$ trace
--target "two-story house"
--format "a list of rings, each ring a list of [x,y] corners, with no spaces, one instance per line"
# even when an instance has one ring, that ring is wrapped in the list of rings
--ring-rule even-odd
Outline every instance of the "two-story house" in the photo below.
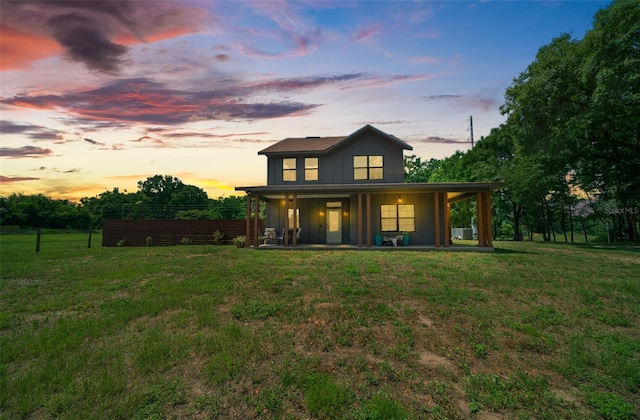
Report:
[[[404,151],[413,149],[407,143],[370,125],[366,125],[348,136],[324,137],[287,138],[259,152],[267,157],[267,186],[236,187],[237,191],[245,191],[248,197],[246,229],[248,241],[255,246],[259,245],[261,233],[251,227],[258,226],[258,213],[252,210],[260,208],[260,203],[266,203],[266,227],[274,227],[284,246],[296,246],[300,244],[341,244],[370,247],[382,244],[382,239],[399,238],[404,233],[408,234],[410,245],[450,246],[449,205],[460,200],[474,198],[478,200],[478,246],[491,247],[491,215],[490,192],[502,184],[485,183],[404,183]],[[407,245],[407,239],[398,241]]]

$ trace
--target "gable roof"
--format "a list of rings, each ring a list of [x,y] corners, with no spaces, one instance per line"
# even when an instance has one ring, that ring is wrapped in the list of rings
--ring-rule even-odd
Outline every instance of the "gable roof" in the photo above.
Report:
[[[276,143],[258,152],[259,155],[270,155],[289,154],[308,153],[310,152],[322,154],[327,153],[336,148],[352,140],[367,131],[371,131],[387,139],[396,143],[404,149],[409,150],[413,150],[412,146],[409,145],[395,136],[386,133],[370,125],[366,125],[348,136],[330,137],[287,138]]]

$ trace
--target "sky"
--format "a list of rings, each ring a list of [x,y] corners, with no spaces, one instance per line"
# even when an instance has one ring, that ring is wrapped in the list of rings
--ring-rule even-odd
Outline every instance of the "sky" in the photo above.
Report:
[[[594,13],[610,4],[606,1],[296,1],[82,0],[0,1],[0,197],[15,193],[38,194],[76,202],[114,189],[135,193],[138,182],[155,175],[170,175],[206,191],[210,198],[242,194],[233,188],[266,184],[267,158],[256,153],[285,137],[347,136],[368,123],[413,145],[412,153],[423,160],[439,159],[470,148],[470,133],[476,141],[506,120],[499,110],[506,89],[535,59],[537,50],[565,32],[580,40],[592,26]]]

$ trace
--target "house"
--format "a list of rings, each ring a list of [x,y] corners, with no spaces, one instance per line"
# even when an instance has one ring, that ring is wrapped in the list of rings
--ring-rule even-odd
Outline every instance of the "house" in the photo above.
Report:
[[[407,143],[370,125],[366,125],[348,136],[324,137],[287,138],[257,153],[267,157],[267,185],[235,188],[247,194],[247,212],[246,229],[248,242],[256,247],[260,242],[260,233],[250,226],[258,226],[257,211],[251,217],[252,209],[258,209],[261,203],[266,203],[266,226],[275,228],[283,246],[296,246],[300,244],[344,244],[362,247],[379,246],[385,244],[407,244],[402,235],[407,232],[410,245],[449,247],[450,240],[449,205],[456,201],[473,198],[478,199],[478,238],[480,247],[492,247],[490,191],[502,185],[493,183],[404,183],[404,151],[413,149]]]

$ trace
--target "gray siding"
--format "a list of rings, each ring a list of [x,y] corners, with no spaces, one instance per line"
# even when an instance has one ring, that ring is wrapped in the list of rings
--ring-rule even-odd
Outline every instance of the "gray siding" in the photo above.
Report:
[[[402,194],[402,204],[413,204],[415,207],[415,232],[409,232],[411,244],[416,245],[435,245],[434,215],[434,194]],[[371,244],[375,243],[374,239],[376,234],[386,234],[381,231],[381,225],[380,207],[384,204],[398,204],[398,194],[372,194],[371,199],[371,223],[372,237]],[[355,235],[355,241],[352,240],[352,244],[357,244],[357,216],[354,215],[354,222],[351,228],[352,232],[352,239]],[[353,204],[353,211],[357,211],[357,195],[354,195],[352,200]],[[366,206],[363,195],[363,218],[366,211]],[[441,224],[443,221],[443,213],[441,213]],[[444,233],[441,239],[441,244],[444,240]],[[366,220],[363,220],[364,225],[366,230]],[[363,237],[363,242],[366,243],[366,237]],[[440,231],[444,232],[443,227]]]
[[[268,185],[293,185],[375,183],[404,183],[404,167],[403,148],[398,144],[368,131],[361,136],[339,147],[329,154],[320,156],[316,154],[281,156],[268,156]],[[383,167],[384,171],[382,180],[353,180],[353,157],[357,155],[372,155],[383,156]],[[304,161],[306,157],[319,157],[319,181],[304,181]],[[284,182],[282,178],[283,158],[297,158],[296,167],[296,182]]]
[[[335,199],[304,199],[298,198],[297,202],[300,210],[300,221],[303,231],[300,243],[305,244],[326,244],[326,230],[325,219],[327,201],[342,201],[342,244],[358,245],[358,194],[352,194],[349,198]],[[435,245],[434,214],[434,196],[431,192],[424,194],[402,194],[402,204],[413,204],[415,208],[415,231],[409,233],[411,244],[416,245]],[[398,194],[371,194],[371,244],[375,245],[375,234],[386,234],[381,232],[380,219],[380,205],[385,204],[398,204]],[[285,224],[284,204],[282,200],[270,200],[267,205],[267,227],[275,227],[279,235]],[[369,225],[366,219],[366,197],[363,193],[362,207],[363,222],[363,245],[367,243],[367,229]],[[441,235],[440,242],[444,244],[445,237],[444,214],[444,207],[441,206],[440,211]]]

